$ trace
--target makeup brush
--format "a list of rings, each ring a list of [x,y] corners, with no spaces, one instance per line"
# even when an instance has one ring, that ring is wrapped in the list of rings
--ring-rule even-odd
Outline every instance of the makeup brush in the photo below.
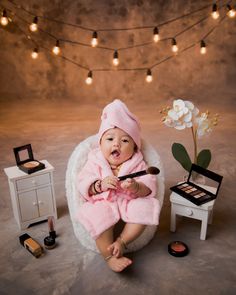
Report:
[[[118,177],[120,181],[121,180],[124,180],[128,178],[132,178],[142,176],[148,174],[156,175],[159,174],[160,170],[158,168],[154,167],[150,166],[152,167],[149,167],[148,169],[140,171],[126,175]]]

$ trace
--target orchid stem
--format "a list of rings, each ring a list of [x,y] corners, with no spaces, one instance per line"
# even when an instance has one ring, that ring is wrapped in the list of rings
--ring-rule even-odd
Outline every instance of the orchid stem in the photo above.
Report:
[[[197,164],[197,147],[196,134],[196,130],[194,133],[194,129],[192,125],[191,129],[193,138],[194,148],[194,163]]]

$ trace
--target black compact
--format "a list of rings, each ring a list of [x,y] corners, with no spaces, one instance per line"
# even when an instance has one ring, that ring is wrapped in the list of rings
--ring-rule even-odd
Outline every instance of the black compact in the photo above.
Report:
[[[199,206],[212,200],[216,199],[223,177],[213,172],[195,164],[192,164],[190,172],[187,181],[174,186],[169,189],[195,204]]]
[[[183,257],[187,255],[188,255],[189,251],[189,250],[188,246],[184,243],[180,241],[174,241],[168,244],[168,251],[170,255],[177,257]]]
[[[28,174],[30,174],[43,169],[45,168],[45,164],[34,159],[33,153],[32,149],[31,144],[29,144],[22,146],[13,148],[14,153],[16,161],[18,168]]]

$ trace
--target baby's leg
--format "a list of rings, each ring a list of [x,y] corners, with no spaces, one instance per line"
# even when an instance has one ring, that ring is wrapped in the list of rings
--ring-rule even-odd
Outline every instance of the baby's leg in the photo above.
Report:
[[[112,254],[113,255],[117,257],[122,257],[124,251],[127,246],[127,244],[137,239],[145,229],[146,225],[137,224],[127,223],[124,228],[120,236],[121,237],[118,237],[116,241],[111,244],[108,248],[109,252],[110,250]]]
[[[120,257],[118,258],[112,255],[112,253],[108,250],[108,246],[112,244],[113,240],[113,227],[110,228],[102,233],[96,240],[96,244],[100,252],[104,258],[107,262],[109,267],[114,271],[116,272],[120,272],[126,268],[126,267],[132,263],[133,262],[129,259],[125,257]]]
[[[108,248],[108,249],[112,254],[113,255],[117,257],[122,257],[123,255],[124,250],[126,246],[121,237],[118,237],[116,241],[111,244]]]
[[[138,238],[142,233],[146,227],[146,225],[131,223],[126,223],[122,232],[120,236],[124,244],[127,245]]]

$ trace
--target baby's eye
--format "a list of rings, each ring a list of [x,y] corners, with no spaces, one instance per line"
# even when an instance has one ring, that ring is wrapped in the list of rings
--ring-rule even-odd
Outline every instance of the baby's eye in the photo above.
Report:
[[[130,142],[129,141],[128,139],[123,139],[122,141],[126,143]]]
[[[112,141],[114,139],[110,137],[106,139],[109,141]]]

